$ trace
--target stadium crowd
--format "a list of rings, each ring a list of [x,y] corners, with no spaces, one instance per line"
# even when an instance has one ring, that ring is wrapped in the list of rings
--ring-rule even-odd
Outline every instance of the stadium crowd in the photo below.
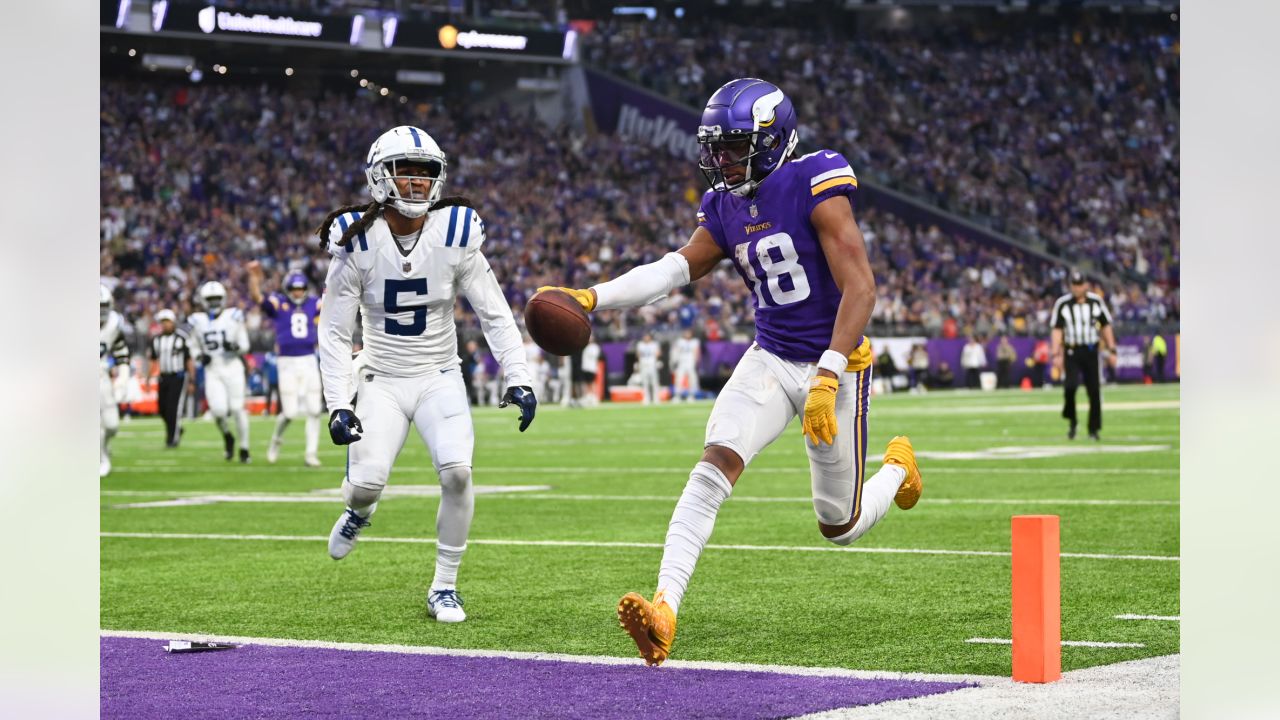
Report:
[[[692,22],[605,21],[588,37],[585,56],[589,63],[646,85],[698,109],[723,82],[745,75],[768,78],[787,91],[796,103],[803,138],[816,146],[842,150],[860,173],[1043,248],[1070,261],[1091,260],[1099,271],[1173,289],[1179,283],[1179,48],[1176,35],[1155,27],[1061,22],[1050,27],[1023,23],[1012,26],[948,24],[944,32],[876,32],[853,38],[837,37],[833,28],[715,25],[713,31]],[[1165,304],[1162,291],[1143,304]]]
[[[479,111],[459,107],[405,105],[374,96],[343,93],[304,94],[266,85],[188,85],[105,78],[101,86],[101,273],[138,338],[145,338],[159,309],[170,306],[183,317],[194,309],[196,287],[211,278],[228,284],[232,302],[249,307],[245,263],[256,258],[277,278],[290,269],[302,270],[319,289],[327,264],[312,230],[336,206],[367,201],[362,159],[372,139],[388,127],[409,122],[429,130],[449,155],[447,193],[470,196],[487,223],[486,252],[511,304],[519,310],[538,285],[561,284],[586,287],[686,243],[703,184],[696,171],[664,155],[606,137],[590,138],[544,125],[507,108]],[[930,228],[911,228],[897,217],[870,209],[858,211],[880,287],[874,331],[947,334],[1046,333],[1044,322],[1065,270],[1019,252],[995,252]],[[727,262],[710,277],[637,314],[601,313],[596,324],[600,340],[634,338],[643,327],[672,335],[689,326],[707,339],[747,339],[753,333],[749,292]],[[1177,319],[1177,291],[1157,302],[1137,287],[1112,295],[1120,318],[1141,322]],[[269,324],[252,308],[247,315],[256,350],[270,347]]]

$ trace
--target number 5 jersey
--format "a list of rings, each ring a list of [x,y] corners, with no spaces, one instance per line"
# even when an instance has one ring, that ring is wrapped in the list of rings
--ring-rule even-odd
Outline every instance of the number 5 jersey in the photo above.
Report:
[[[345,230],[360,219],[359,211],[342,214],[329,229],[331,260],[327,278],[320,326],[320,353],[326,400],[331,409],[348,407],[351,399],[344,396],[351,380],[351,338],[358,309],[362,323],[361,370],[390,377],[416,377],[459,366],[454,311],[455,296],[463,293],[478,317],[489,348],[501,364],[510,385],[528,385],[531,380],[521,336],[503,292],[480,248],[485,239],[484,225],[473,208],[455,204],[431,210],[417,238],[397,239],[381,216],[344,246],[337,243]]]

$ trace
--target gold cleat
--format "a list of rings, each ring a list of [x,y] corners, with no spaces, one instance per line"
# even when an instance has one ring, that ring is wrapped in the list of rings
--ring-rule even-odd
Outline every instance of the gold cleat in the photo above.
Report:
[[[663,593],[659,591],[651,603],[636,592],[626,593],[618,603],[617,611],[621,627],[628,632],[636,644],[647,665],[657,666],[667,659],[674,639],[676,624],[676,617],[670,606],[662,600]]]
[[[916,505],[922,493],[922,477],[917,464],[913,448],[908,436],[897,436],[889,441],[884,456],[884,463],[890,463],[903,467],[906,471],[906,477],[896,494],[894,500],[897,506],[904,510],[910,509]]]

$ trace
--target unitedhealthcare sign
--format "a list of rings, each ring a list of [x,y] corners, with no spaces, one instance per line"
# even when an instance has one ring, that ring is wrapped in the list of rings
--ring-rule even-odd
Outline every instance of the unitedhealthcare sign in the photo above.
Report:
[[[212,33],[216,30],[260,34],[319,38],[323,32],[323,24],[319,22],[296,20],[292,17],[284,16],[279,17],[262,14],[247,16],[240,13],[217,9],[212,5],[199,10],[198,25],[205,34]]]
[[[699,117],[690,109],[600,71],[585,69],[585,77],[593,115],[597,127],[600,131],[667,152],[673,156],[693,162],[697,162],[698,152],[696,133]]]

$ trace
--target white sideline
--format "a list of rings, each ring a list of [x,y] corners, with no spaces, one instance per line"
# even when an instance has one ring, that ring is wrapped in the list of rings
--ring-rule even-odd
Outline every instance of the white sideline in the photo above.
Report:
[[[1114,619],[1129,620],[1169,621],[1176,622],[1180,622],[1180,616],[1167,616],[1151,615],[1129,614],[1114,615]]]
[[[176,639],[287,647],[409,654],[567,662],[591,664],[644,666],[640,657],[594,656],[531,652],[451,648],[394,644],[367,644],[281,638],[241,637],[212,634],[154,631],[100,630],[100,637],[110,637],[167,640]],[[971,682],[986,685],[1012,684],[1011,678],[999,676],[936,674],[857,670],[835,667],[816,667],[709,661],[673,660],[664,663],[663,668],[746,671],[809,676],[953,682]]]
[[[1061,645],[1065,647],[1110,648],[1140,648],[1147,647],[1142,643],[1097,641],[1074,641],[1062,640]],[[975,644],[1012,644],[1012,640],[1005,638],[969,638],[964,642]]]
[[[994,557],[1010,557],[1010,551],[1000,551],[872,547],[730,545],[707,544],[706,550],[721,550],[780,552],[819,552],[939,555]],[[236,541],[328,542],[328,536],[305,536],[249,534],[99,532],[101,538],[228,540]],[[662,549],[664,544],[658,543],[551,540],[469,539],[468,544],[504,546],[583,547],[613,548]],[[1061,558],[1171,562],[1180,562],[1179,556],[1118,555],[1088,553],[1060,553]],[[387,537],[363,536],[361,542],[412,544],[435,544],[435,538]]]
[[[1030,479],[1046,475],[1169,475],[1177,478],[1180,471],[1176,468],[1026,468],[992,467],[937,467],[929,465],[925,474],[1018,474]],[[473,474],[478,475],[515,473],[520,474],[548,473],[553,474],[591,474],[605,476],[628,474],[651,475],[674,473],[688,475],[696,459],[686,466],[612,467],[585,466],[575,467],[473,467]],[[229,468],[232,474],[251,473],[302,473],[334,475],[341,472],[338,467],[274,466],[252,465]],[[121,465],[114,467],[113,471],[143,474],[179,473],[210,473],[205,467],[148,466]],[[792,475],[808,477],[811,471],[806,467],[752,467],[751,474]],[[395,473],[435,473],[432,466],[395,466]],[[877,456],[868,456],[868,462],[877,462]]]
[[[1060,680],[1046,684],[1013,683],[982,685],[939,694],[860,707],[838,709],[804,716],[793,720],[935,720],[939,718],[982,718],[986,720],[1062,720],[1082,718],[1122,718],[1126,720],[1153,718],[1177,718],[1179,714],[1180,655],[1175,654],[1087,668],[1064,673]]]

